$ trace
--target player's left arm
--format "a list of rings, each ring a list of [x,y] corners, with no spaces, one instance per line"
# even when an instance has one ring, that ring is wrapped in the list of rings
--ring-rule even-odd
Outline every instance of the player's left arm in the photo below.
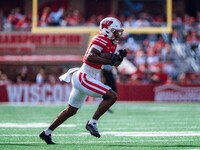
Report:
[[[116,67],[117,67],[121,64],[123,60],[127,55],[127,51],[125,49],[121,49],[117,52],[119,52],[118,57],[119,57],[119,61],[118,61],[113,65]],[[116,53],[116,55],[117,55],[117,54]]]

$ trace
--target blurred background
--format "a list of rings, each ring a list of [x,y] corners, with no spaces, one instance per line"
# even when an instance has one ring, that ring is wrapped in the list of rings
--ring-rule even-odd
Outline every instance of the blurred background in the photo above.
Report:
[[[92,37],[98,33],[99,22],[104,18],[110,16],[118,18],[122,23],[125,29],[123,37],[118,45],[118,49],[122,48],[127,49],[128,53],[127,58],[121,66],[117,69],[112,70],[114,78],[117,84],[117,91],[119,96],[119,100],[132,101],[200,101],[200,1],[196,0],[92,0],[32,0],[1,0],[0,5],[0,102],[58,102],[66,101],[70,90],[71,85],[64,85],[59,82],[58,77],[72,67],[79,67],[82,63],[82,58]]]

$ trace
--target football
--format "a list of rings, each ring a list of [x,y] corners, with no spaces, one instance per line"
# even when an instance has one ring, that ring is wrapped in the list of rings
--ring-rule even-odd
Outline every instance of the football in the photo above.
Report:
[[[100,55],[100,57],[107,59],[110,59],[111,60],[113,53],[107,52],[102,52]],[[119,61],[118,61],[113,65],[117,67],[122,63]]]
[[[114,53],[106,52],[102,52],[100,55],[100,57],[107,59],[111,59],[113,54]]]

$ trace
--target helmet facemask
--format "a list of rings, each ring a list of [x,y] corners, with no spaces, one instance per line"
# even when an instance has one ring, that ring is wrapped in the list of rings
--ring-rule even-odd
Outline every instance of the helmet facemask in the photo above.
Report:
[[[113,30],[112,34],[113,32],[113,39],[110,39],[114,42],[112,43],[118,44],[123,34],[123,29],[119,30],[113,29],[110,30],[112,31]]]

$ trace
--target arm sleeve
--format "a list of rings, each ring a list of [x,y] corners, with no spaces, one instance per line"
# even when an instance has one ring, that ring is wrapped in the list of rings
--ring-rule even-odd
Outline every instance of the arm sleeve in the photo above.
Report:
[[[96,49],[100,52],[104,49],[100,46],[93,44],[91,48],[95,48]]]
[[[97,45],[103,48],[104,47],[107,45],[108,41],[106,41],[106,40],[99,37],[95,37],[92,42],[92,44]]]

